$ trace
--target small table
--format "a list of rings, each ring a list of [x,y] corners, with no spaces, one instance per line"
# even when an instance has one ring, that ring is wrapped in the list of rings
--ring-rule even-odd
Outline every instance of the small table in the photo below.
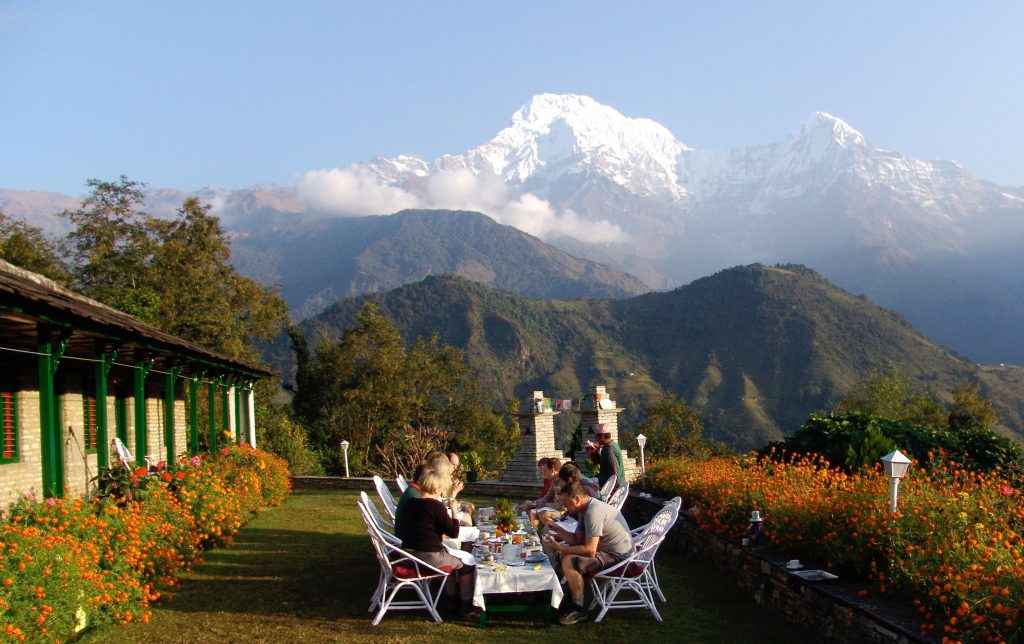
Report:
[[[492,567],[478,565],[473,600],[474,605],[482,609],[479,623],[481,627],[486,627],[486,617],[488,612],[524,612],[535,609],[543,611],[545,618],[545,627],[551,624],[551,607],[558,608],[564,595],[557,573],[552,567],[547,559],[540,564],[540,569],[535,569],[537,564],[526,564],[522,566],[508,566],[501,570],[502,564]],[[521,604],[494,606],[488,611],[484,596],[490,594],[543,592],[550,591],[550,602],[542,605]]]

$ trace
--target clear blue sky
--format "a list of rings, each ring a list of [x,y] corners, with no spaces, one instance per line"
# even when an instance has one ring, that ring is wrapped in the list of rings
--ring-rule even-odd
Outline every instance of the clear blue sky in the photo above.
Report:
[[[490,139],[532,95],[543,92],[587,94],[629,116],[654,118],[691,147],[714,148],[778,141],[815,110],[832,112],[862,132],[873,144],[924,159],[957,159],[980,177],[1008,185],[1024,185],[1024,3],[1019,2],[593,2],[350,2],[92,1],[0,0],[0,188],[52,190],[80,195],[88,178],[112,179],[122,174],[155,186],[194,190],[209,184],[236,189],[260,183],[293,184],[302,173],[404,152],[431,159],[442,153],[461,153]]]

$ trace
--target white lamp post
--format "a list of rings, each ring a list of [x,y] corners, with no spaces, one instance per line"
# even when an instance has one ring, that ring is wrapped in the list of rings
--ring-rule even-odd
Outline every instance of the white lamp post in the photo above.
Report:
[[[341,442],[341,447],[343,451],[344,456],[345,476],[347,479],[349,476],[349,468],[347,452],[350,444],[346,439]]]
[[[636,437],[637,442],[639,446],[641,454],[641,464],[642,482],[642,486],[645,488],[646,485],[644,447],[648,438],[642,434],[638,434]]]
[[[901,479],[906,475],[911,463],[910,459],[908,458],[897,449],[891,453],[884,456],[880,459],[883,464],[886,476],[888,476],[890,481],[890,511],[895,512],[897,508],[898,487]]]

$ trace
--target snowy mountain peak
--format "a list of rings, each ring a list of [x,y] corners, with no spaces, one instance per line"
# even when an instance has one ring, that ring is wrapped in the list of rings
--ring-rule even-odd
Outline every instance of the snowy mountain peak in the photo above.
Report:
[[[866,138],[858,131],[841,119],[825,112],[815,112],[794,132],[791,138],[798,139],[811,139],[823,145],[837,145],[842,148],[853,150],[870,146]]]
[[[469,152],[463,157],[447,157],[440,160],[443,168],[465,165],[477,171],[493,173],[514,187],[543,178],[547,183],[567,173],[593,172],[641,194],[679,197],[676,170],[678,156],[688,149],[664,127],[649,119],[627,117],[587,96],[568,94],[539,94],[513,114],[512,123],[489,142]]]

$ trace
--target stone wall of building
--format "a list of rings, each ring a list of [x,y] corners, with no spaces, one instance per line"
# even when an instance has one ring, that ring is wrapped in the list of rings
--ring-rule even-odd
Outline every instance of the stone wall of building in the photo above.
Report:
[[[16,462],[0,464],[0,508],[4,508],[16,501],[22,494],[31,493],[40,499],[43,490],[39,411],[39,391],[24,390],[15,392],[17,419],[18,460]]]

